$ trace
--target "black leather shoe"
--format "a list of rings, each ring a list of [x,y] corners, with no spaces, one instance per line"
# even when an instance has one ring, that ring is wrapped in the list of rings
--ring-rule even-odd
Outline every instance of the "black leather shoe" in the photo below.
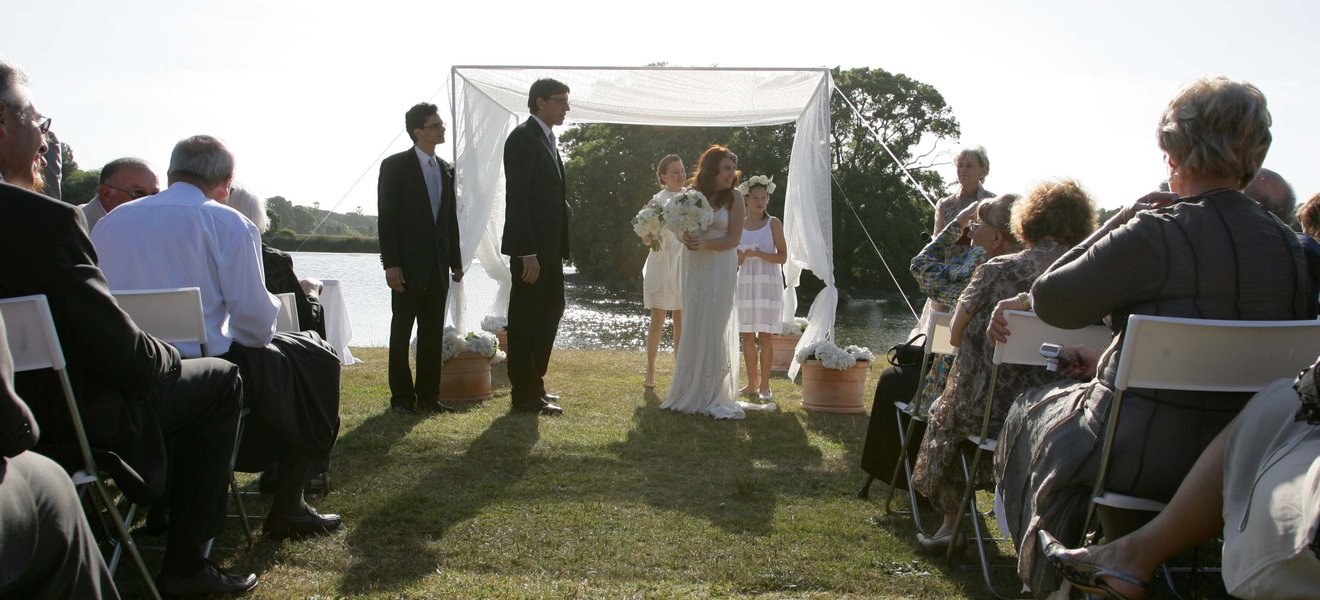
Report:
[[[227,574],[208,559],[199,572],[191,576],[163,575],[156,576],[156,585],[163,598],[193,598],[219,596],[229,596],[246,593],[259,583],[255,574],[235,575]]]
[[[560,400],[560,396],[558,395],[547,393],[543,393],[541,396],[542,399],[548,403],[556,403]]]
[[[439,401],[423,402],[419,401],[419,412],[424,413],[451,413],[458,412],[457,408]]]
[[[557,405],[543,400],[541,404],[515,404],[511,406],[514,411],[523,412],[536,413],[549,416],[557,416],[563,414],[563,409]]]
[[[418,414],[417,410],[404,406],[400,406],[396,405],[391,407],[391,411],[397,414],[414,416]]]
[[[329,533],[338,529],[342,523],[341,517],[336,514],[321,515],[312,506],[306,506],[304,514],[296,515],[289,515],[273,512],[269,514],[264,523],[263,530],[264,535],[276,538],[299,538]]]

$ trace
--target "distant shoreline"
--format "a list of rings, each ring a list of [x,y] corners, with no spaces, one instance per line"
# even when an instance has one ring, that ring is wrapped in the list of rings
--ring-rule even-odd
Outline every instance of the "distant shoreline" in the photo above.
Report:
[[[373,237],[322,235],[299,236],[275,235],[262,240],[278,250],[289,251],[318,252],[349,253],[380,253],[378,238]]]

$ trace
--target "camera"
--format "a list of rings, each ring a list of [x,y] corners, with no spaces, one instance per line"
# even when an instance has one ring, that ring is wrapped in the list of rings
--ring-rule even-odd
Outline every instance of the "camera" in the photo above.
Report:
[[[1076,353],[1058,344],[1052,343],[1042,343],[1039,350],[1040,354],[1046,359],[1045,369],[1052,372],[1059,372],[1067,369],[1077,363],[1077,357]]]

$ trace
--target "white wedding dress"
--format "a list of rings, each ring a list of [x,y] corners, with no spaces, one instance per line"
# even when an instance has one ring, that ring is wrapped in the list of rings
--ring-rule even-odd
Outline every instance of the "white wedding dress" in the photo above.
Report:
[[[732,249],[718,251],[683,251],[683,330],[672,381],[665,401],[660,408],[681,412],[710,415],[718,419],[743,419],[747,410],[775,411],[775,404],[757,404],[738,401],[737,396],[738,369],[735,306],[738,268],[736,250]],[[725,207],[715,211],[714,220],[704,235],[706,239],[720,238],[727,233],[729,213]]]

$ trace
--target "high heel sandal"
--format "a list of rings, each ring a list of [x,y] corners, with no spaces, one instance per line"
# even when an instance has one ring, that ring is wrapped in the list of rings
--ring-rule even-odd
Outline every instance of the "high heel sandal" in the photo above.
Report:
[[[961,532],[957,532],[956,538],[953,533],[935,536],[928,536],[919,532],[917,538],[920,549],[924,552],[930,554],[942,555],[946,553],[951,543],[954,547],[954,555],[961,555],[965,550],[967,543],[967,536]]]
[[[1102,594],[1107,598],[1117,600],[1133,600],[1108,585],[1102,578],[1110,578],[1140,587],[1144,595],[1149,595],[1151,591],[1151,582],[1141,580],[1127,573],[1094,564],[1063,556],[1063,552],[1070,550],[1045,530],[1039,530],[1038,535],[1041,548],[1047,561],[1054,568],[1077,589],[1087,593]]]

